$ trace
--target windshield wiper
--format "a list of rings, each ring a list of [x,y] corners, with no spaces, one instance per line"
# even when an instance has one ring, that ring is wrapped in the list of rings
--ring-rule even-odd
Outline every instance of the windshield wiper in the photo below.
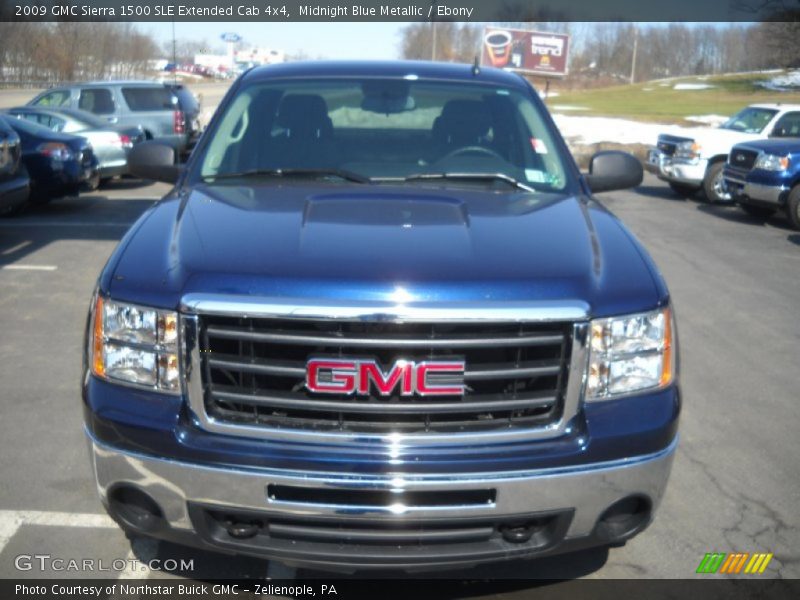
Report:
[[[281,169],[254,169],[238,172],[224,173],[204,176],[203,180],[207,181],[212,180],[257,177],[310,177],[333,176],[344,180],[361,184],[371,183],[373,181],[369,177],[350,171],[342,169],[330,168],[319,169],[289,168]]]
[[[512,177],[503,173],[455,173],[443,172],[441,173],[427,173],[413,174],[404,178],[404,181],[437,180],[439,179],[484,180],[501,181],[507,183],[516,188],[531,192],[535,192],[536,190]]]

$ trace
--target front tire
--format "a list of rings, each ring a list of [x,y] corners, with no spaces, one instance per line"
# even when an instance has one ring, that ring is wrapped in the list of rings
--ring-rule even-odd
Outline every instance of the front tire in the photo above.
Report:
[[[767,207],[755,206],[747,204],[740,204],[741,209],[745,212],[751,217],[755,219],[761,220],[765,220],[772,216],[777,210]]]
[[[788,218],[791,224],[795,229],[800,230],[800,184],[797,184],[790,192],[787,200],[786,209]]]
[[[707,169],[705,178],[703,182],[703,189],[707,200],[711,203],[731,203],[732,197],[726,186],[723,176],[724,162],[720,161],[712,164]]]

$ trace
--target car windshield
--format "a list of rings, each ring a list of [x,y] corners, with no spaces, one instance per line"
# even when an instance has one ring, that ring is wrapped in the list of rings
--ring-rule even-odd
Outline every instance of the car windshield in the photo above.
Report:
[[[309,177],[315,172],[344,181],[360,177],[377,183],[405,180],[419,184],[451,185],[464,183],[552,191],[563,191],[567,184],[567,172],[563,158],[540,109],[527,90],[486,84],[398,79],[278,80],[254,83],[240,92],[217,121],[198,163],[200,179],[235,181],[237,176],[248,177],[292,174]]]
[[[752,107],[748,107],[733,116],[719,127],[726,129],[749,133],[761,133],[767,125],[778,111],[772,109]]]

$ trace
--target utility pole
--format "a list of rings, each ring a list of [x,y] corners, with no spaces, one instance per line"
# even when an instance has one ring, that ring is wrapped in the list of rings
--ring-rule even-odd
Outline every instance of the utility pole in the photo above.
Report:
[[[172,41],[173,75],[174,82],[177,86],[177,60],[176,45],[175,26],[175,22],[173,19],[172,24]]]
[[[432,10],[431,27],[432,25],[432,49],[431,60],[434,61],[436,60],[436,54],[437,34],[436,27],[435,14]],[[438,0],[434,0],[430,3],[432,7],[436,7]]]
[[[638,43],[638,29],[634,23],[633,29],[634,35],[634,43],[633,48],[631,69],[630,78],[630,84],[635,84],[635,75],[637,55]]]

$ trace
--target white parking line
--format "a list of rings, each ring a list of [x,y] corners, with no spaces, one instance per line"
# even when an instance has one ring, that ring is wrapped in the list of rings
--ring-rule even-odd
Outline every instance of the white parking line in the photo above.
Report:
[[[6,265],[2,266],[2,270],[14,270],[37,271],[55,271],[58,267],[54,265]]]
[[[5,250],[0,254],[5,255],[9,255],[30,245],[33,242],[30,240],[26,240],[12,247]]]
[[[10,540],[22,525],[31,525],[86,528],[107,528],[114,529],[118,527],[112,519],[104,514],[59,512],[55,511],[28,511],[0,510],[0,553]]]

